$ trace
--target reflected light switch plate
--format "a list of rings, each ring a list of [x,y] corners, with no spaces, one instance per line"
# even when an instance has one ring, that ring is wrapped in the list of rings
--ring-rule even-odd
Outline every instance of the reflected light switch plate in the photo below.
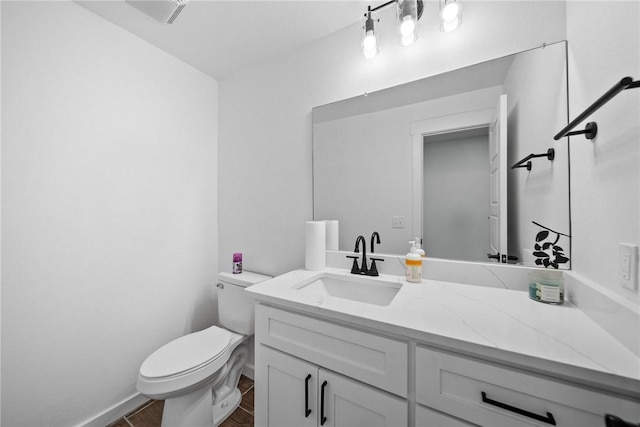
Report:
[[[619,243],[619,283],[625,288],[631,290],[636,291],[638,287],[637,273],[638,265],[638,246],[636,245],[625,243]]]
[[[404,228],[405,226],[405,217],[403,216],[393,216],[392,219],[392,228]]]

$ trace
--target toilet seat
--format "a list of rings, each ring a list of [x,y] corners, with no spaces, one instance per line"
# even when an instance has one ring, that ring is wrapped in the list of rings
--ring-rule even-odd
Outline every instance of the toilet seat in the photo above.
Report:
[[[187,374],[192,371],[200,369],[213,362],[228,349],[231,343],[231,331],[213,326],[204,330],[183,336],[165,345],[157,350],[144,361],[140,369],[140,374],[144,377],[150,379],[163,379]]]
[[[247,337],[216,326],[181,337],[165,345],[152,354],[143,362],[138,375],[137,388],[140,393],[152,399],[162,400],[182,395],[190,392],[213,380],[221,369],[228,361],[230,356],[239,345],[245,341]]]

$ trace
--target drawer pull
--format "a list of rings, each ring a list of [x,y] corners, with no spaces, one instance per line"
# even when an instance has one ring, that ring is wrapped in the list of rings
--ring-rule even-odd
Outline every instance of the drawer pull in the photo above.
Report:
[[[324,381],[322,385],[321,386],[321,421],[320,425],[322,426],[327,421],[327,417],[325,416],[324,409],[325,392],[325,388],[327,385],[327,381]]]
[[[555,426],[556,422],[553,416],[550,412],[547,412],[546,416],[542,416],[507,404],[488,398],[485,392],[481,392],[482,398],[482,402],[525,416]]]
[[[640,424],[634,424],[634,423],[623,420],[616,416],[610,414],[606,414],[605,417],[605,423],[606,427],[640,427]]]
[[[311,378],[311,374],[308,374],[306,378],[305,379],[305,418],[306,418],[311,414],[311,410],[309,407],[309,389],[308,391],[309,385],[309,381]]]

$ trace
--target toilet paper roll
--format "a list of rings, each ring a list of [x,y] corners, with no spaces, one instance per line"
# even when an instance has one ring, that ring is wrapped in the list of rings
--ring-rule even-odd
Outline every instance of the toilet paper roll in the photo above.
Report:
[[[307,221],[305,225],[305,269],[314,271],[323,269],[325,267],[326,259],[325,251],[326,245],[326,225],[324,221]]]
[[[326,250],[339,250],[339,224],[338,220],[326,220]]]

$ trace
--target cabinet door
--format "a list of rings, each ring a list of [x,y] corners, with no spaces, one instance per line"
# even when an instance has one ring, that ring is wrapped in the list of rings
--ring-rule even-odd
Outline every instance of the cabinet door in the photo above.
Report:
[[[338,427],[342,426],[357,427],[389,427],[406,426],[408,422],[408,405],[406,400],[330,371],[320,368],[319,382],[319,424],[323,427]]]
[[[256,348],[255,389],[255,426],[292,427],[313,427],[317,425],[318,416],[317,409],[318,370],[317,366],[259,344]]]

